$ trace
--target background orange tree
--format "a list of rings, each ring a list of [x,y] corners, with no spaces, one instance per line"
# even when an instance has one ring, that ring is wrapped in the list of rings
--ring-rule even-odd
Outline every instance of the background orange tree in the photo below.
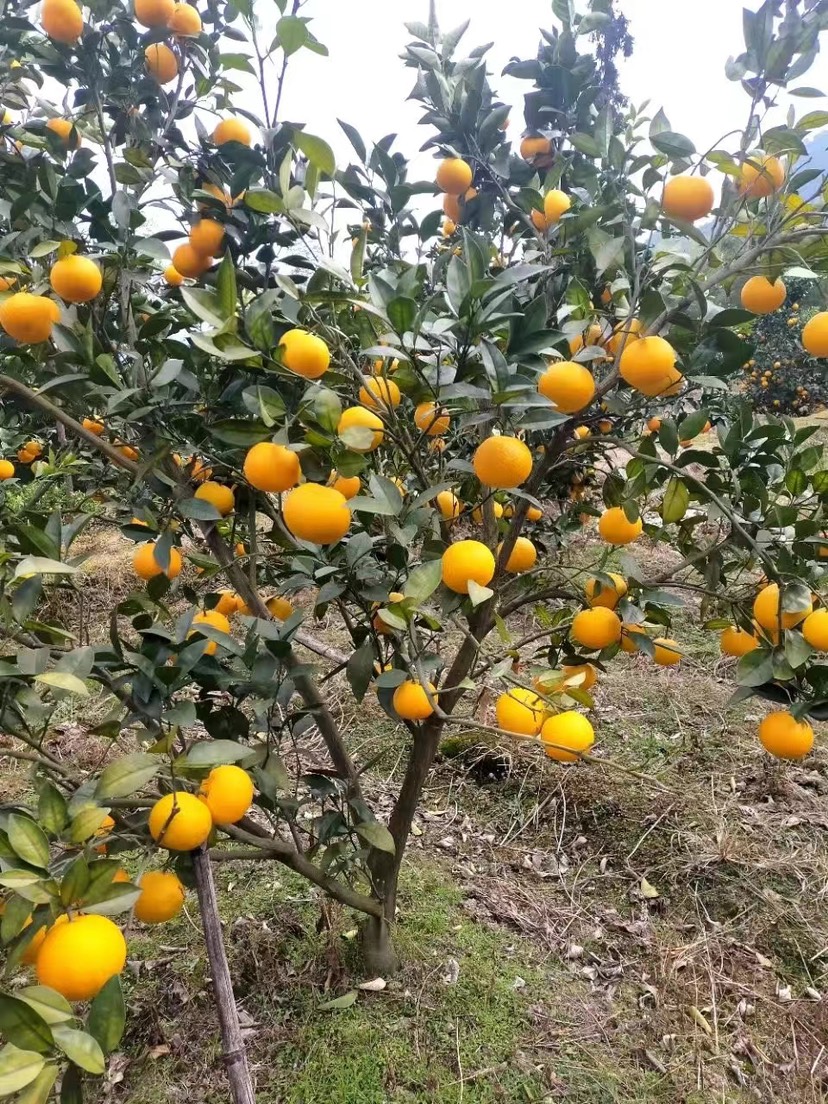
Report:
[[[506,72],[526,82],[521,138],[517,113],[490,86],[485,46],[457,55],[464,30],[412,23],[407,53],[440,188],[414,179],[392,136],[371,145],[344,121],[354,160],[338,168],[328,142],[279,116],[288,58],[301,49],[324,53],[298,3],[282,1],[272,43],[243,0],[201,11],[167,0],[76,6],[72,0],[46,0],[42,13],[6,11],[0,34],[2,205],[2,500],[0,712],[7,756],[31,763],[36,801],[0,813],[0,880],[6,899],[0,931],[10,973],[34,965],[40,983],[0,994],[0,1095],[47,1101],[62,1069],[62,1101],[80,1099],[83,1073],[99,1074],[123,1027],[123,937],[110,915],[157,923],[180,909],[186,886],[196,880],[237,1100],[249,1099],[216,919],[210,861],[276,860],[362,916],[366,969],[392,971],[397,882],[413,818],[442,737],[481,731],[533,741],[549,760],[594,765],[590,688],[620,647],[669,666],[682,656],[669,624],[687,594],[700,598],[703,622],[738,659],[736,695],[760,694],[778,705],[759,730],[766,748],[782,758],[806,755],[828,700],[828,614],[823,609],[827,474],[810,430],[779,417],[760,422],[730,392],[753,350],[741,327],[755,316],[736,304],[746,277],[773,282],[790,267],[818,276],[826,269],[824,180],[803,162],[805,136],[828,121],[820,109],[776,119],[773,101],[783,87],[804,103],[823,94],[800,83],[814,58],[828,2],[767,3],[745,17],[745,50],[726,67],[748,97],[746,129],[703,154],[658,111],[618,105],[588,44],[613,24],[610,0],[558,0],[536,57],[510,61]],[[398,726],[406,768],[387,824],[376,818],[338,706],[342,694],[373,697]],[[136,590],[99,627],[86,624],[82,566],[71,545],[87,524],[117,526],[135,546]],[[88,773],[49,752],[65,698],[107,695],[112,709],[95,731],[114,744],[105,768]],[[673,549],[670,568],[658,572],[619,547],[644,539]],[[828,356],[828,316],[817,314],[802,339],[812,355]],[[602,549],[588,565],[570,542],[597,518]],[[489,688],[499,695],[492,724],[478,707]],[[313,626],[323,617],[339,626],[332,640]],[[328,762],[306,750],[317,734]],[[246,108],[257,83],[261,107]]]

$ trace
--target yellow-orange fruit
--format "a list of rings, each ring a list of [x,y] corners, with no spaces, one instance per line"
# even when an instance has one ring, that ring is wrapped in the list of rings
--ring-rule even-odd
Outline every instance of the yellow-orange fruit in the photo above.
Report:
[[[680,175],[671,178],[665,183],[662,199],[662,208],[665,214],[671,217],[693,222],[709,214],[715,202],[713,188],[707,179],[699,176]]]
[[[439,164],[436,174],[436,185],[444,192],[448,194],[458,196],[465,193],[471,185],[473,177],[473,170],[467,162],[460,158],[446,158]]]
[[[764,276],[754,276],[746,282],[742,289],[740,297],[742,306],[747,310],[757,314],[766,314],[777,310],[783,303],[787,295],[785,283],[780,278],[773,281]]]
[[[331,544],[342,538],[349,529],[351,521],[351,512],[343,495],[332,488],[313,483],[306,483],[290,491],[283,502],[283,518],[288,529],[296,538],[318,544]]]

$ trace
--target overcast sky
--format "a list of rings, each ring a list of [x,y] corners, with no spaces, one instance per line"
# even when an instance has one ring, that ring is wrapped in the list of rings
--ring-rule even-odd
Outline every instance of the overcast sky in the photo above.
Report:
[[[319,58],[303,50],[294,57],[283,102],[282,118],[306,122],[308,129],[332,141],[341,160],[350,151],[335,121],[337,116],[355,124],[367,139],[375,140],[390,131],[400,134],[399,148],[411,156],[429,133],[417,127],[419,108],[406,100],[414,77],[398,57],[409,37],[403,23],[427,18],[428,0],[310,0],[302,13],[313,17],[313,31],[330,49],[330,58]],[[629,19],[636,49],[622,70],[622,88],[636,105],[649,98],[654,107],[663,106],[675,130],[687,133],[701,150],[710,146],[728,129],[744,126],[748,104],[744,91],[723,76],[726,57],[743,51],[742,0],[621,0],[620,6]],[[533,57],[539,40],[538,27],[552,25],[551,0],[438,0],[438,17],[443,30],[453,28],[471,15],[471,25],[462,44],[467,48],[493,40],[488,59],[493,85],[504,101],[516,104],[510,132],[514,142],[523,128],[521,96],[530,83],[499,77],[510,56]],[[828,89],[828,49],[801,83]],[[799,115],[824,104],[820,101],[799,99],[797,105]],[[757,9],[761,0],[747,0],[748,6]]]

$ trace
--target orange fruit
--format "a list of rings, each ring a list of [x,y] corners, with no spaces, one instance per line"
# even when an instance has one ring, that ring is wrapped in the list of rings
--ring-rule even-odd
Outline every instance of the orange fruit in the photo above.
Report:
[[[785,300],[787,292],[784,282],[780,279],[773,281],[764,276],[754,276],[745,283],[740,296],[742,307],[757,314],[766,314],[777,310]]]
[[[126,961],[127,948],[123,935],[115,923],[105,916],[81,915],[70,919],[66,923],[54,925],[49,931],[37,955],[36,971],[39,983],[55,990],[68,1000],[75,1001],[89,1000],[99,992],[108,980],[122,971]]]
[[[505,565],[505,571],[509,573],[520,573],[530,570],[537,561],[537,550],[531,540],[519,535]],[[503,544],[499,544],[497,550],[499,555]]]
[[[51,118],[45,124],[46,128],[58,136],[65,147],[76,149],[81,145],[81,138],[72,121],[64,118]]]
[[[530,213],[531,220],[536,229],[541,233],[545,233],[548,231],[550,224],[542,210],[533,209]]]
[[[395,689],[392,701],[395,712],[403,719],[414,721],[423,721],[433,714],[434,708],[426,691],[420,683],[410,680],[406,680]],[[434,685],[428,683],[429,689],[432,696],[436,693]]]
[[[51,335],[53,324],[60,320],[60,309],[54,301],[45,296],[32,294],[25,292],[17,292],[5,299],[0,306],[0,326],[12,337],[23,344],[39,343],[48,339]]]
[[[670,217],[692,222],[709,214],[715,203],[713,188],[708,180],[702,177],[681,175],[670,178],[665,184],[662,199],[662,210]]]
[[[71,254],[55,262],[51,269],[49,278],[52,289],[67,302],[76,303],[86,302],[96,297],[102,288],[102,274],[97,264],[88,258],[77,254]]]
[[[253,781],[245,770],[235,765],[221,765],[212,769],[207,777],[201,784],[200,795],[209,810],[213,823],[219,825],[236,823],[246,814],[252,804],[254,791]]]
[[[235,504],[234,492],[229,488],[211,480],[207,480],[196,489],[194,497],[211,503],[222,516],[226,516],[233,511]]]
[[[757,648],[759,643],[755,635],[735,626],[729,626],[720,634],[720,645],[722,653],[729,656],[740,657]]]
[[[83,28],[83,18],[81,10],[75,0],[44,0],[41,16],[41,24],[46,35],[56,41],[69,45],[75,43],[81,36]]]
[[[681,375],[675,367],[676,353],[672,346],[663,338],[656,336],[650,336],[627,342],[621,355],[619,365],[620,373],[625,382],[645,395],[651,397],[666,392],[672,385],[681,380]]]
[[[489,487],[507,489],[519,486],[529,478],[533,467],[532,455],[528,447],[519,439],[509,436],[490,436],[478,446],[473,457],[473,467],[480,482]]]
[[[24,464],[31,464],[37,457],[25,449],[21,448],[17,453],[17,457],[20,462]]]
[[[141,893],[134,905],[134,917],[145,924],[158,924],[174,918],[182,909],[185,899],[185,888],[175,873],[167,871],[147,871],[141,877],[138,883]]]
[[[0,482],[14,477],[15,473],[15,469],[13,463],[3,458],[0,462]]]
[[[22,447],[35,458],[39,457],[43,452],[43,447],[39,441],[35,440],[29,440]]]
[[[433,402],[424,402],[417,405],[414,414],[414,422],[418,429],[430,436],[439,436],[447,433],[450,425],[450,417],[446,411]]]
[[[474,508],[472,512],[472,519],[476,524],[481,525],[484,523],[484,514],[482,505]],[[504,514],[504,508],[499,502],[495,501],[492,503],[494,518],[498,521]]]
[[[95,832],[95,837],[104,837],[109,835],[115,826],[115,821],[110,815],[106,815],[98,828]],[[101,854],[106,854],[108,849],[106,844],[102,844],[94,847],[95,852]]]
[[[441,229],[442,236],[446,238],[450,237],[455,233],[457,228],[456,224],[452,219],[446,218],[443,223]]]
[[[547,223],[551,225],[559,221],[562,215],[571,209],[571,200],[569,196],[560,189],[553,189],[545,195],[543,203],[543,212]]]
[[[352,451],[363,453],[373,451],[382,443],[384,436],[384,428],[382,420],[373,412],[361,406],[348,407],[342,412],[337,427],[337,434]]]
[[[282,445],[269,442],[260,442],[250,448],[246,455],[243,468],[245,477],[252,486],[259,490],[273,493],[286,491],[298,484],[301,477],[301,471],[298,454]]]
[[[326,372],[330,364],[330,352],[325,342],[317,336],[301,328],[293,328],[282,335],[279,343],[282,363],[286,368],[307,379],[317,379]]]
[[[756,597],[753,606],[753,614],[755,619],[762,628],[771,632],[778,631],[780,623],[783,629],[791,629],[806,619],[813,609],[810,601],[803,608],[793,611],[785,611],[780,614],[780,596],[779,587],[775,582],[762,588]]]
[[[283,502],[283,517],[285,524],[294,537],[316,544],[331,544],[341,539],[349,529],[351,521],[351,512],[343,495],[337,490],[314,483],[306,483],[290,491]]]
[[[489,548],[480,542],[473,540],[463,540],[449,546],[442,555],[442,581],[448,588],[456,593],[467,594],[470,579],[484,587],[492,580],[495,570],[495,559]]]
[[[265,604],[268,611],[275,620],[285,621],[293,614],[294,610],[293,606],[286,598],[276,595],[268,599]]]
[[[220,146],[229,142],[238,142],[247,146],[251,146],[251,134],[248,126],[241,119],[230,117],[219,122],[213,131],[213,141],[215,145]]]
[[[595,578],[590,578],[587,582],[585,588],[586,599],[590,607],[602,606],[614,610],[620,601],[627,593],[628,587],[625,579],[621,575],[614,573],[608,573],[612,581],[612,586]]]
[[[189,243],[196,252],[207,257],[214,257],[221,249],[225,236],[224,226],[212,218],[201,218],[192,225],[189,236]]]
[[[532,163],[539,168],[551,166],[553,159],[551,151],[552,147],[550,139],[542,136],[526,136],[521,141],[519,149],[521,158]]]
[[[446,490],[438,493],[435,500],[438,509],[443,519],[450,521],[459,517],[461,512],[462,506],[460,501],[453,492]]]
[[[196,278],[204,273],[211,265],[213,259],[196,251],[189,242],[178,245],[172,255],[172,266],[182,277],[191,278]]]
[[[813,357],[828,357],[828,312],[820,312],[813,316],[805,325],[802,332],[802,343],[807,352]],[[2,324],[2,316],[0,312],[0,324]]]
[[[574,356],[578,352],[586,346],[598,346],[604,343],[604,332],[601,325],[594,323],[588,327],[584,333],[578,334],[570,338],[568,342],[570,350],[570,354]]]
[[[135,20],[146,27],[165,26],[173,14],[175,6],[174,0],[135,0],[134,6]]]
[[[660,418],[656,417],[651,417],[647,423],[647,427],[650,432],[654,433],[659,431],[661,427],[662,422]]]
[[[338,491],[347,501],[359,494],[361,489],[361,481],[359,476],[347,477],[341,475],[334,470],[331,474],[329,481],[329,486]]]
[[[208,625],[216,630],[229,635],[231,631],[231,627],[227,617],[214,608],[197,613],[192,620],[192,627],[188,634],[188,638],[198,632],[200,625]],[[218,648],[218,642],[209,638],[204,650],[204,655],[214,655]]]
[[[607,347],[610,353],[614,356],[640,338],[644,325],[640,319],[632,317],[622,321],[616,325],[611,336],[607,342]]]
[[[199,13],[193,6],[187,3],[174,3],[172,13],[167,22],[168,28],[175,34],[181,36],[193,36],[202,32],[202,22]]]
[[[435,179],[438,188],[442,191],[451,195],[458,196],[465,193],[471,185],[473,177],[473,171],[470,165],[460,158],[446,158],[438,166]]]
[[[682,653],[680,647],[676,641],[668,638],[659,637],[653,640],[654,649],[653,660],[657,665],[668,666],[678,663],[682,657]]]
[[[365,378],[365,382],[359,391],[359,399],[363,406],[376,410],[387,411],[398,406],[401,401],[401,391],[395,382],[382,376],[370,376]]]
[[[218,613],[226,617],[231,616],[238,611],[242,601],[238,595],[234,592],[229,590],[224,590],[219,593],[219,599],[213,608]]]
[[[640,651],[634,639],[636,635],[647,637],[648,634],[642,626],[625,622],[622,626],[621,646],[622,650],[628,653],[633,654]]]
[[[213,824],[208,807],[194,795],[184,791],[163,795],[150,809],[148,825],[151,836],[160,846],[172,851],[191,851],[206,841],[212,830]]]
[[[766,751],[779,758],[790,759],[800,759],[807,755],[813,747],[814,735],[812,727],[806,721],[797,721],[790,712],[782,710],[769,713],[759,725],[759,738]]]
[[[546,707],[542,699],[532,690],[516,686],[498,697],[495,708],[497,725],[501,729],[518,735],[535,736],[539,733],[546,714]]]
[[[593,726],[586,717],[575,711],[566,711],[549,717],[542,726],[541,736],[546,756],[560,762],[575,762],[593,746],[595,737]]]
[[[584,365],[571,361],[562,361],[550,365],[540,377],[538,383],[538,391],[552,402],[560,412],[570,414],[580,411],[589,405],[595,395],[596,385],[592,374]]]
[[[185,277],[178,271],[172,263],[164,269],[163,276],[167,284],[174,287],[180,286],[183,282]]]
[[[748,154],[749,160],[741,166],[739,189],[740,194],[748,198],[765,198],[777,191],[783,186],[785,179],[785,173],[780,161],[775,157],[760,152]]]
[[[83,428],[97,436],[101,436],[105,429],[104,423],[88,417],[85,417],[82,422]]]
[[[465,192],[462,198],[464,203],[460,203],[460,197],[450,194],[445,194],[443,200],[443,210],[446,217],[456,224],[460,222],[466,206],[477,197],[478,193],[476,189],[472,187]]]
[[[160,574],[166,574],[169,579],[174,579],[179,575],[182,567],[182,560],[180,552],[174,547],[170,548],[168,565],[165,571],[155,557],[155,543],[147,542],[137,546],[133,556],[133,568],[135,572],[141,579],[148,580]]]
[[[643,524],[640,517],[634,522],[630,522],[621,507],[613,507],[606,510],[600,517],[598,527],[601,538],[609,544],[618,545],[625,545],[637,539],[642,534]]]
[[[145,61],[148,72],[162,85],[170,83],[178,76],[179,68],[177,56],[170,47],[163,43],[153,43],[145,49]]]
[[[581,440],[588,438],[591,435],[588,427],[583,425],[575,428],[573,432],[573,436],[578,439]]]
[[[597,606],[580,612],[574,617],[571,628],[571,636],[574,641],[589,650],[600,650],[618,642],[621,638],[622,626],[620,619],[614,611],[602,606]]]
[[[805,619],[802,625],[802,632],[806,641],[810,646],[819,651],[828,651],[828,609],[820,609],[809,614]]]
[[[565,677],[565,682],[571,683],[573,687],[587,692],[597,681],[597,672],[595,667],[589,663],[577,665],[563,665],[561,669]],[[575,680],[580,678],[582,680],[577,682]]]

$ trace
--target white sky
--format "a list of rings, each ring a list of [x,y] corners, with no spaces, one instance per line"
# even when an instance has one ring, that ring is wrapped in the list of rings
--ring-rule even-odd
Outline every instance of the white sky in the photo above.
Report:
[[[413,84],[413,71],[405,68],[398,55],[409,38],[403,23],[427,18],[428,0],[358,0],[353,4],[335,0],[309,0],[302,14],[312,17],[314,34],[330,49],[330,58],[320,58],[303,50],[293,58],[283,101],[282,119],[306,122],[308,129],[332,142],[340,162],[348,157],[351,149],[335,121],[338,116],[351,123],[370,141],[393,131],[401,136],[397,148],[411,157],[431,132],[417,126],[419,107],[405,100]],[[674,130],[688,134],[700,150],[710,147],[725,130],[744,126],[749,103],[740,85],[726,80],[723,67],[728,55],[743,52],[742,0],[620,0],[635,39],[635,51],[622,70],[622,88],[636,105],[650,98],[653,110],[663,105]],[[522,95],[531,84],[499,76],[510,56],[533,57],[539,40],[538,27],[553,25],[550,0],[438,0],[438,17],[443,31],[456,27],[471,15],[472,23],[459,49],[493,41],[488,57],[492,83],[504,101],[516,104],[509,134],[514,142],[523,130]],[[799,83],[828,89],[828,51]],[[824,105],[823,101],[798,99],[798,115]],[[416,166],[423,177],[428,174],[427,159]],[[747,0],[747,6],[757,9],[761,0]]]

